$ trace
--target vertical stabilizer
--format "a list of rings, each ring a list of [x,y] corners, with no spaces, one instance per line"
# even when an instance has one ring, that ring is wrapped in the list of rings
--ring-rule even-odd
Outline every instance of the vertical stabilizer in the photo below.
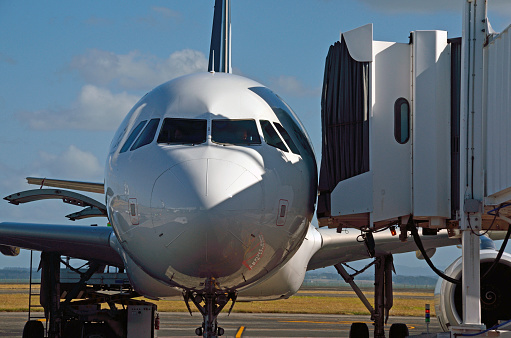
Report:
[[[231,73],[231,31],[230,8],[230,0],[215,0],[215,5],[211,41],[210,50],[208,71]]]

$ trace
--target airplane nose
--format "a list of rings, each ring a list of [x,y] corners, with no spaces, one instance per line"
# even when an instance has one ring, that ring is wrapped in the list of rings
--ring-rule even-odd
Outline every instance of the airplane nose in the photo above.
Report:
[[[197,159],[179,163],[162,173],[157,179],[153,188],[151,203],[152,208],[162,208],[197,210],[238,210],[261,209],[263,200],[263,192],[261,184],[261,178],[240,165],[226,160],[214,159]],[[251,197],[251,203],[246,203],[245,197]]]
[[[218,277],[230,275],[241,267],[246,249],[244,242],[247,226],[255,224],[257,217],[264,208],[261,178],[240,165],[226,160],[210,159],[198,159],[182,162],[168,169],[159,176],[154,185],[151,200],[151,206],[153,217],[153,225],[158,238],[168,251],[169,266],[174,270],[192,277]]]

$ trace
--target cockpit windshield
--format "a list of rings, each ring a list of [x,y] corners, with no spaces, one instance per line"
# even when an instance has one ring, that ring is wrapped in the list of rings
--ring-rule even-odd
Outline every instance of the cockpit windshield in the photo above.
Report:
[[[275,147],[285,152],[288,152],[288,150],[280,137],[277,133],[274,128],[269,121],[265,120],[261,120],[260,122],[263,133],[263,136],[267,144],[271,146]]]
[[[157,140],[158,143],[171,144],[193,144],[191,145],[200,144],[206,142],[207,128],[207,120],[197,119],[167,118],[166,118],[163,123],[160,133]]]
[[[261,142],[255,120],[237,120],[217,119],[212,121],[212,141],[216,143],[238,145],[248,145],[261,144]]]

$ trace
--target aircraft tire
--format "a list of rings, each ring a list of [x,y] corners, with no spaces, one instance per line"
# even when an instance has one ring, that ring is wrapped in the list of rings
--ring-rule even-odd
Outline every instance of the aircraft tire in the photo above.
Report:
[[[407,325],[402,323],[395,323],[391,325],[389,332],[389,338],[404,338],[408,336],[409,335],[409,331]]]
[[[41,321],[33,320],[29,320],[25,325],[23,331],[22,337],[25,338],[44,338],[44,326],[42,322]]]
[[[369,338],[369,331],[368,327],[366,323],[365,323],[356,322],[351,324],[349,336],[351,338]]]

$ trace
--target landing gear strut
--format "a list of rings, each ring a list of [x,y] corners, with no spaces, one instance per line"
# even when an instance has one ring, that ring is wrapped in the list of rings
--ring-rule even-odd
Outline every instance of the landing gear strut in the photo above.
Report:
[[[193,291],[186,291],[184,294],[184,300],[191,315],[192,313],[189,304],[189,300],[191,300],[203,316],[203,320],[202,327],[197,328],[195,332],[198,336],[202,336],[205,338],[210,338],[222,336],[224,333],[224,329],[218,326],[217,316],[231,299],[232,303],[229,313],[229,315],[236,301],[237,296],[235,292],[227,293],[221,291],[216,288],[215,280],[209,279],[205,282],[207,283],[205,290],[201,292]]]
[[[393,305],[392,273],[394,268],[393,265],[393,258],[391,254],[386,256],[383,256],[376,259],[375,270],[375,310],[372,316],[375,328],[374,337],[380,337],[385,338],[384,326],[387,322],[389,316],[389,312]]]
[[[359,298],[364,304],[371,314],[371,318],[374,322],[374,338],[385,338],[384,326],[388,320],[389,312],[393,304],[392,276],[393,268],[393,259],[392,254],[375,258],[375,287],[374,300],[375,308],[373,308],[363,293],[355,283],[352,276],[347,273],[343,266],[339,263],[334,266],[343,278],[353,289]]]

